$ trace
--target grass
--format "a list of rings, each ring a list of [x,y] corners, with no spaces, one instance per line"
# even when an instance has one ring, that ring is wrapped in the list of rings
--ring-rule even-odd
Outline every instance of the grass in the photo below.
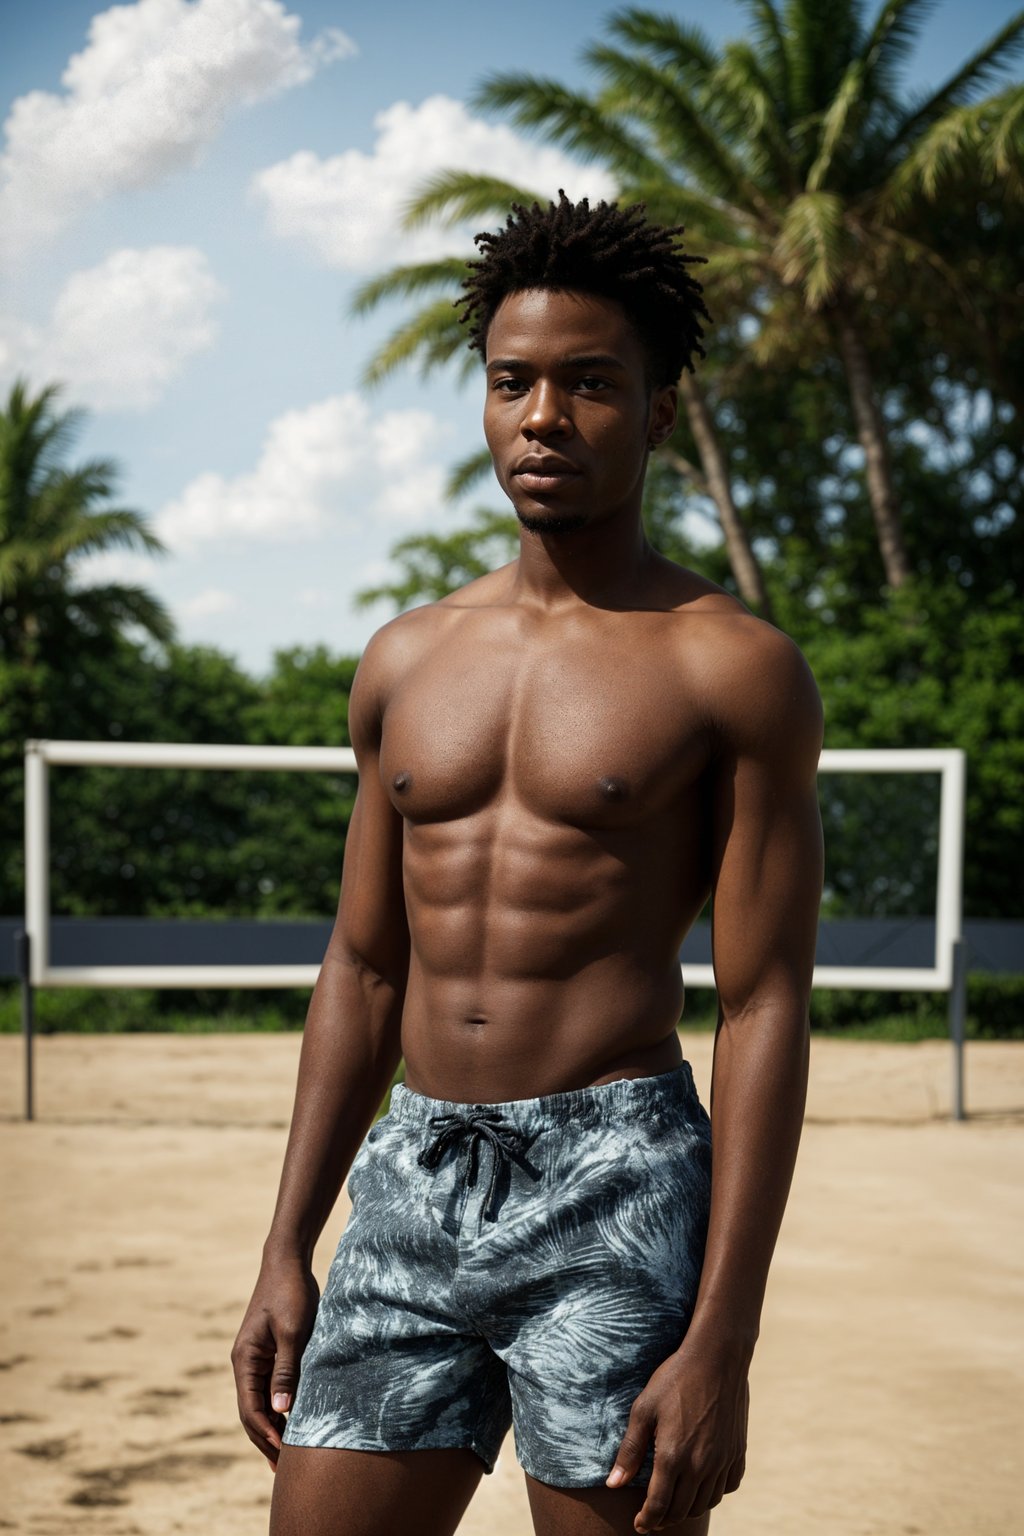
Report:
[[[39,990],[35,998],[35,1020],[38,1033],[171,1033],[175,1034],[274,1033],[301,1030],[308,1003],[309,991],[265,992],[201,992],[112,989],[56,988]],[[948,1037],[945,994],[841,992],[815,991],[810,1014],[815,1035],[848,1039],[905,1042]],[[1024,977],[978,975],[969,979],[967,1039],[1024,1038]],[[716,1021],[716,995],[706,988],[689,991],[681,1024],[685,1030],[713,1031]],[[21,1029],[19,985],[0,985],[0,1033],[16,1033]]]

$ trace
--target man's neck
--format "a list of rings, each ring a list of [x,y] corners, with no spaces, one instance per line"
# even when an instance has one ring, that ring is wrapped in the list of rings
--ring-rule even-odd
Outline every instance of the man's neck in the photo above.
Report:
[[[540,534],[520,527],[520,553],[514,587],[514,598],[529,607],[550,612],[583,604],[592,607],[625,608],[633,606],[658,555],[648,541],[639,513],[628,512],[597,524],[557,534]]]

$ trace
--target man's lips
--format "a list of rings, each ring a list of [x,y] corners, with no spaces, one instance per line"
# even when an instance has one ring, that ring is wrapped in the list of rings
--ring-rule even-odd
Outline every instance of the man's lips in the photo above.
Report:
[[[513,476],[527,489],[533,491],[543,491],[557,488],[567,480],[576,477],[581,472],[575,465],[555,458],[529,457],[519,462],[512,471]]]

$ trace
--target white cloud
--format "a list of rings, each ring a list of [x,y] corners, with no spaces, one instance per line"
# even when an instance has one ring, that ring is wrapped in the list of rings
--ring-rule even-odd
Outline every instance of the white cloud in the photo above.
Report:
[[[239,604],[237,594],[221,588],[211,587],[199,592],[179,605],[179,613],[186,619],[202,619],[219,616],[237,610]]]
[[[583,167],[557,150],[527,142],[505,125],[493,125],[470,115],[462,103],[439,94],[416,106],[398,101],[375,118],[378,139],[371,155],[353,149],[325,160],[305,150],[256,174],[252,184],[253,195],[264,205],[272,232],[299,244],[322,265],[345,270],[363,270],[397,260],[418,261],[452,251],[452,234],[431,226],[409,234],[399,229],[403,208],[433,172],[453,168],[491,174],[551,197],[563,186],[569,196],[613,197],[616,189],[610,176],[595,166]]]
[[[40,328],[0,316],[0,377],[23,373],[38,380],[61,380],[75,400],[95,410],[142,410],[153,404],[193,355],[211,345],[218,331],[213,310],[223,294],[202,252],[193,247],[154,246],[147,249],[120,249],[96,266],[71,275],[59,293],[49,322]]]
[[[343,33],[331,28],[310,44],[299,41],[301,20],[277,0],[136,0],[134,4],[116,5],[92,18],[86,48],[70,58],[62,77],[62,94],[35,90],[15,100],[4,126],[6,145],[0,163],[0,254],[20,255],[51,238],[86,207],[114,193],[141,188],[197,161],[233,108],[249,105],[309,79],[320,65],[355,50]]]
[[[444,473],[430,458],[451,429],[422,410],[395,410],[374,418],[363,396],[352,392],[284,413],[270,424],[256,468],[231,479],[211,471],[200,475],[157,515],[156,530],[170,547],[183,551],[218,540],[288,542],[340,524],[355,527],[360,520],[410,527],[425,522],[439,511]]]

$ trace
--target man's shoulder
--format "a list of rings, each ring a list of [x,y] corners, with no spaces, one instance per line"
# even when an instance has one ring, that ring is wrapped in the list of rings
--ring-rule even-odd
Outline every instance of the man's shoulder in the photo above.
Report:
[[[720,735],[740,746],[782,737],[791,732],[820,740],[822,725],[822,702],[811,670],[796,642],[774,625],[758,617],[723,589],[698,577],[702,585],[674,610],[681,616],[678,628],[679,654]]]
[[[460,613],[468,609],[481,609],[492,605],[500,588],[505,584],[507,566],[478,577],[439,599],[403,611],[382,625],[371,637],[364,649],[361,662],[362,672],[384,679],[407,670],[458,624]]]

